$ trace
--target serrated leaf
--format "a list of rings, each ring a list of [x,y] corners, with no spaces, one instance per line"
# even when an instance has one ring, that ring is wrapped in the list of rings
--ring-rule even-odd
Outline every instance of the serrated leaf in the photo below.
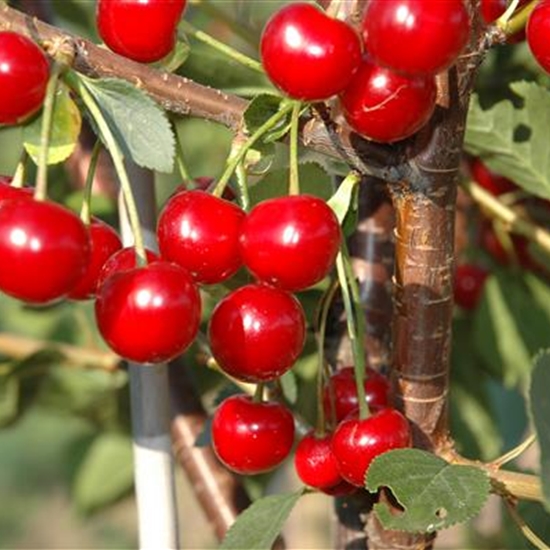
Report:
[[[546,510],[550,512],[550,395],[547,390],[550,386],[550,350],[546,350],[538,355],[535,359],[534,364],[529,392],[530,409],[540,449],[540,470],[544,500],[543,504]]]
[[[366,488],[373,493],[381,487],[388,487],[405,510],[401,513],[394,516],[385,503],[375,504],[374,510],[385,528],[410,532],[431,532],[464,522],[477,515],[488,498],[490,490],[490,482],[486,472],[473,466],[453,465],[430,453],[414,449],[399,449],[382,454],[373,461],[367,472]]]
[[[99,436],[94,440],[76,474],[73,489],[77,505],[84,511],[89,512],[115,501],[126,494],[131,488],[133,484],[133,460],[131,440],[126,435],[111,433],[107,433]]]
[[[550,125],[550,90],[535,83],[517,82],[511,85],[513,92],[523,99],[523,105],[516,108],[510,100],[501,101],[488,110],[481,109],[477,96],[471,101],[465,138],[465,149],[471,154],[482,158],[490,169],[511,179],[524,189],[536,195],[550,199],[550,142],[547,138]]]
[[[140,166],[161,172],[171,172],[173,168],[175,149],[175,141],[172,129],[164,111],[148,96],[144,92],[128,82],[114,78],[100,79],[90,79],[80,75],[79,77],[96,101],[112,132],[124,156],[131,159]]]
[[[221,545],[219,550],[240,550],[244,549],[265,550],[271,550],[273,544],[289,515],[303,493],[303,489],[297,492],[272,495],[258,499],[241,514],[227,533]]]
[[[60,84],[57,90],[55,99],[50,140],[47,160],[47,164],[57,164],[67,159],[73,152],[80,133],[82,121],[80,110],[70,96],[70,92],[66,86]],[[37,165],[41,147],[41,130],[43,117],[39,116],[33,119],[31,123],[25,126],[23,130],[23,144],[25,149]]]
[[[10,374],[0,377],[0,427],[6,426],[12,423],[18,416],[19,392],[19,383],[18,379]]]
[[[511,387],[524,381],[531,371],[533,355],[548,343],[548,327],[550,323],[550,289],[533,275],[526,273],[521,277],[507,270],[499,270],[486,280],[482,299],[474,317],[474,337],[477,350],[488,367],[501,378],[506,386]]]
[[[244,119],[247,130],[251,135],[255,132],[270,118],[279,112],[285,101],[279,96],[268,94],[260,94],[253,99],[249,104],[244,114]],[[290,113],[262,136],[262,140],[267,143],[275,141],[283,137],[289,130],[289,123]]]

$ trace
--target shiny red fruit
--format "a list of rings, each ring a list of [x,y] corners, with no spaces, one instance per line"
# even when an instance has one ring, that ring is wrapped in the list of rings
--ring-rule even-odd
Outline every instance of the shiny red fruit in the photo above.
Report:
[[[15,187],[11,185],[12,180],[12,176],[0,176],[0,201],[8,199],[12,199],[25,198],[32,199],[34,190],[30,187]]]
[[[526,39],[530,50],[538,63],[546,72],[550,73],[550,44],[548,38],[550,35],[550,0],[541,0],[535,7],[529,17],[526,27]]]
[[[411,443],[411,436],[409,423],[401,413],[394,409],[386,408],[363,420],[353,417],[349,417],[340,423],[335,430],[332,441],[332,449],[337,462],[340,473],[344,479],[353,485],[360,487],[364,487],[365,475],[373,459],[385,452],[393,449],[409,447]]]
[[[345,367],[330,376],[329,384],[324,388],[323,395],[323,405],[326,417],[329,419],[333,419],[333,402],[334,404],[334,414],[336,423],[340,422],[352,412],[357,409],[359,403],[357,394],[353,367]],[[371,412],[375,412],[389,406],[389,393],[390,387],[389,382],[386,377],[373,369],[367,368],[366,377],[364,381],[365,396]]]
[[[470,169],[472,177],[478,184],[491,193],[496,196],[511,192],[518,189],[517,185],[509,179],[493,172],[479,159],[474,159],[470,164]]]
[[[47,84],[49,77],[49,64],[43,52],[34,42],[22,35],[8,31],[2,31],[0,35],[0,124],[15,124],[32,115],[40,109],[44,101]]]
[[[97,286],[98,289],[108,277],[114,273],[129,270],[138,267],[135,247],[125,247],[117,251],[106,260],[101,269],[98,275]],[[151,264],[160,260],[160,257],[154,252],[146,248],[147,264]]]
[[[345,118],[354,131],[369,139],[384,143],[390,143],[404,139],[414,134],[427,123],[433,112],[436,102],[436,84],[433,76],[404,76],[376,64],[369,58],[365,58],[360,68],[345,91],[339,96]]]
[[[254,402],[249,396],[237,395],[225,399],[215,411],[212,422],[212,443],[214,451],[222,463],[229,469],[239,474],[248,475],[256,474],[268,471],[279,465],[290,453],[294,440],[294,420],[289,410],[279,403],[273,402]]]
[[[5,200],[0,202],[0,255],[3,267],[0,271],[0,290],[23,301],[36,304],[45,304],[64,297],[71,291],[85,272],[90,256],[90,243],[87,229],[77,215],[62,206],[52,202],[30,200],[26,197],[22,199]]]
[[[407,74],[434,75],[448,68],[453,64],[466,45],[469,37],[470,29],[469,17],[463,0],[369,0],[363,20],[363,33],[366,49],[376,62],[394,70]]]
[[[245,217],[245,212],[235,204],[199,190],[181,191],[170,198],[163,208],[158,221],[157,232],[159,246],[162,257],[187,269],[197,282],[207,284],[218,283],[230,277],[238,270],[242,263],[239,250],[240,227]]]
[[[461,264],[456,267],[454,286],[454,299],[456,304],[466,310],[474,310],[477,306],[481,298],[485,282],[489,275],[488,271],[480,266],[473,264]]]
[[[70,293],[69,297],[73,299],[82,300],[93,298],[97,291],[99,275],[106,261],[115,253],[122,248],[122,243],[116,231],[111,226],[100,220],[94,217],[88,229],[90,234],[91,250],[91,254],[87,269],[84,275]]]
[[[328,434],[321,437],[316,436],[315,432],[310,432],[301,439],[296,448],[294,460],[295,469],[298,476],[304,484],[322,491],[329,491],[337,487],[344,481],[339,472],[336,460],[334,457],[331,444],[332,438],[332,434]]]
[[[100,36],[111,50],[130,59],[141,62],[152,62],[160,60],[171,52],[175,45],[177,26],[186,4],[186,0],[99,0],[97,4],[97,25]]]
[[[231,376],[249,382],[259,382],[275,379],[291,368],[302,351],[305,337],[305,319],[302,307],[293,295],[285,291],[262,284],[252,284],[240,288],[226,296],[216,307],[211,316],[208,333],[212,354],[222,369]]]
[[[261,280],[287,290],[296,291],[304,289],[318,282],[326,276],[332,268],[340,246],[341,234],[339,223],[331,208],[322,199],[309,195],[295,195],[270,199],[257,204],[250,212],[242,225],[240,242],[242,259],[245,265],[254,276]]]
[[[109,346],[124,359],[138,363],[157,363],[169,361],[182,353],[193,341],[198,331],[200,321],[201,307],[199,292],[188,273],[177,265],[159,261],[148,265],[114,273],[106,279],[98,291],[95,307],[97,325],[102,336]]]
[[[262,34],[260,46],[262,63],[267,74],[273,83],[291,98],[309,101],[326,99],[338,93],[344,89],[357,69],[361,58],[361,43],[358,35],[353,28],[344,22],[330,17],[317,7],[311,4],[300,2],[296,2],[285,6],[275,13],[268,22]]]

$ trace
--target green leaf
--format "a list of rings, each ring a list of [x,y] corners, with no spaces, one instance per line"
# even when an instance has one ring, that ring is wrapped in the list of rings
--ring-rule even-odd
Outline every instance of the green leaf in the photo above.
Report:
[[[19,409],[19,383],[18,379],[10,374],[0,377],[0,427],[8,426],[18,417]]]
[[[540,448],[540,469],[545,509],[550,512],[550,396],[548,389],[550,386],[550,350],[547,349],[535,358],[529,393],[530,409]]]
[[[330,206],[336,215],[341,225],[342,224],[350,208],[356,208],[355,201],[357,194],[359,179],[351,177],[344,179],[332,197],[327,201],[329,206]]]
[[[72,99],[68,88],[61,83],[57,90],[55,99],[51,134],[47,160],[47,164],[57,164],[67,159],[73,152],[80,133],[82,121],[80,110]],[[42,115],[33,119],[31,123],[25,126],[23,132],[24,148],[37,165],[41,147]]]
[[[531,370],[533,355],[548,343],[548,327],[550,323],[550,289],[532,274],[524,273],[521,277],[509,270],[500,270],[486,280],[483,297],[474,317],[474,330],[476,347],[481,357],[494,374],[500,376],[506,386],[511,387],[525,381]]]
[[[548,140],[548,129],[550,125],[550,91],[541,85],[530,82],[516,82],[511,85],[512,90],[523,100],[521,107],[517,107],[509,100],[501,101],[488,110],[483,111],[476,96],[471,101],[465,138],[465,148],[470,154],[481,157],[492,170],[511,179],[524,189],[536,195],[550,199],[550,140]]]
[[[280,532],[284,523],[299,499],[303,494],[303,489],[297,492],[272,495],[258,499],[241,514],[227,533],[221,545],[219,550],[240,550],[245,549],[264,550],[271,550],[273,543]]]
[[[90,79],[80,75],[79,77],[94,98],[114,135],[123,154],[140,166],[161,172],[171,172],[173,168],[175,149],[175,140],[171,127],[164,111],[148,96],[144,92],[128,82],[114,78],[100,79]]]
[[[77,505],[84,511],[89,512],[118,500],[130,490],[133,484],[133,460],[131,440],[126,435],[111,433],[107,433],[99,436],[94,440],[76,474],[73,489]]]
[[[190,46],[187,40],[179,39],[170,53],[164,58],[153,65],[161,70],[172,73],[182,66],[188,58],[190,53]]]
[[[411,532],[431,532],[464,522],[477,515],[488,498],[490,490],[490,482],[486,472],[473,466],[451,465],[444,460],[428,452],[412,449],[399,449],[382,454],[373,461],[367,472],[366,488],[373,493],[383,486],[390,489],[404,509],[401,514],[393,515],[386,504],[380,503],[375,505],[374,509],[384,527],[388,529]]]
[[[260,94],[251,101],[244,113],[244,121],[249,134],[255,133],[266,121],[277,113],[284,104],[284,100],[279,96],[268,94]],[[271,129],[262,137],[262,141],[267,143],[279,140],[290,130],[289,124],[290,112],[288,116],[281,120],[275,127]]]
[[[285,399],[291,404],[295,404],[297,400],[298,394],[298,388],[297,383],[296,376],[293,370],[290,370],[285,373],[279,378],[281,385],[282,391]]]

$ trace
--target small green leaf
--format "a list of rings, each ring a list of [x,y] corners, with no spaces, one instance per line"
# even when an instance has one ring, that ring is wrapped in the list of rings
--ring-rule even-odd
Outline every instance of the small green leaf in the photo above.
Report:
[[[477,515],[488,498],[490,490],[490,482],[486,472],[473,466],[453,465],[430,453],[414,449],[400,449],[384,453],[374,460],[367,472],[366,488],[373,493],[381,487],[388,487],[405,510],[401,514],[393,515],[386,504],[380,503],[375,505],[374,510],[385,528],[410,532],[431,532],[464,522]]]
[[[89,512],[113,502],[126,494],[131,488],[133,484],[133,460],[131,440],[126,435],[111,433],[106,433],[97,437],[92,444],[78,469],[75,479],[73,489],[75,498],[78,505],[83,511]]]
[[[92,95],[100,108],[124,155],[140,166],[161,172],[171,172],[173,168],[175,149],[175,141],[172,129],[164,111],[148,96],[144,92],[128,82],[114,78],[100,79],[90,79],[80,75],[79,77]]]
[[[18,379],[10,374],[0,377],[0,427],[8,426],[18,417],[19,393],[19,383]]]
[[[512,90],[523,100],[521,106],[516,108],[510,100],[501,101],[488,110],[482,110],[477,96],[471,101],[465,138],[465,149],[472,155],[481,157],[490,169],[511,179],[524,189],[536,195],[550,199],[550,142],[547,138],[550,125],[550,91],[545,87],[535,83],[517,82],[511,85]]]
[[[258,499],[241,514],[227,533],[221,545],[219,550],[240,550],[244,549],[265,550],[271,550],[273,543],[276,539],[289,515],[303,493],[303,489],[294,493],[287,493],[272,495]]]
[[[271,94],[260,94],[251,101],[244,113],[244,119],[247,130],[250,134],[255,133],[264,123],[278,112],[285,103],[282,97]],[[275,141],[283,137],[290,129],[289,123],[290,113],[287,117],[283,119],[273,128],[268,131],[261,139],[266,143]]]
[[[70,95],[68,88],[61,83],[57,90],[55,99],[51,134],[47,160],[47,164],[57,164],[67,159],[73,153],[81,128],[82,121],[80,111]],[[33,119],[31,123],[24,127],[23,134],[24,148],[37,165],[41,147],[42,115]]]
[[[183,65],[189,56],[190,52],[190,46],[187,40],[179,39],[170,53],[163,59],[154,65],[158,67],[161,70],[172,73],[174,72]]]
[[[550,396],[548,389],[550,386],[550,350],[547,349],[535,358],[529,393],[530,409],[540,448],[540,469],[544,501],[543,503],[547,511],[550,512]]]
[[[298,395],[298,388],[297,383],[296,376],[292,369],[285,373],[279,378],[281,385],[282,391],[285,398],[289,403],[294,404],[296,403]]]
[[[349,210],[357,206],[355,203],[357,194],[359,179],[358,177],[350,177],[345,179],[344,179],[332,197],[327,201],[329,206],[330,206],[336,215],[341,225],[342,224]]]

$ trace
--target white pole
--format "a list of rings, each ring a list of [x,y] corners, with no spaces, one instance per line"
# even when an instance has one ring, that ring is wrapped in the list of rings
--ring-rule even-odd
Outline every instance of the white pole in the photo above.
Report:
[[[139,535],[139,549],[144,550],[174,550],[179,548],[179,540],[173,458],[170,431],[170,404],[167,369],[165,364],[151,366],[129,363],[130,392],[134,457],[135,489],[138,515]],[[152,172],[142,169],[127,161],[126,166],[137,206],[143,233],[145,246],[153,250],[157,248],[155,236],[155,218],[156,214],[154,180]],[[119,200],[120,223],[123,243],[127,246],[133,244],[133,237],[126,216],[122,195]],[[143,338],[146,338],[147,327],[143,327]]]

